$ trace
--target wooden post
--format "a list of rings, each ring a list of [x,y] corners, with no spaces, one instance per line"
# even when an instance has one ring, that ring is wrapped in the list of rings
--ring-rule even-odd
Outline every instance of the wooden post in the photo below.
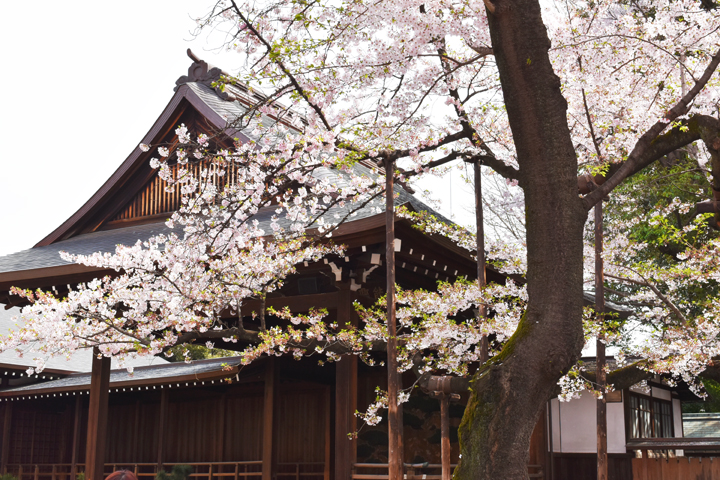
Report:
[[[356,458],[356,440],[348,438],[348,434],[353,433],[358,429],[355,414],[357,407],[357,355],[344,355],[336,365],[335,408],[335,480],[350,480],[352,476],[352,468]],[[357,326],[358,322],[352,304],[352,293],[349,289],[349,284],[343,284],[338,294],[337,322],[342,329],[348,326]]]
[[[275,473],[273,445],[274,441],[273,429],[275,381],[275,365],[274,358],[271,357],[267,359],[265,374],[264,403],[263,422],[262,464],[262,480],[272,480]]]
[[[486,263],[484,237],[484,220],[482,200],[482,186],[481,167],[479,162],[475,162],[474,167],[475,199],[476,221],[476,244],[477,266],[477,275],[479,288],[482,289],[486,284]],[[480,365],[484,364],[489,358],[488,348],[489,348],[487,336],[483,336],[481,340],[480,351]],[[478,308],[478,315],[480,320],[486,317],[487,313],[485,305],[481,304]]]
[[[602,333],[599,333],[596,343],[596,380],[602,395],[597,401],[597,480],[607,480],[608,471],[607,456],[607,426],[606,403],[606,373],[605,369],[606,365],[605,345]],[[603,213],[601,200],[595,206],[595,305],[596,313],[600,321],[604,323],[603,313],[605,309],[604,300],[604,279],[602,254],[603,250]]]
[[[100,353],[96,346],[93,351],[88,422],[85,476],[86,480],[102,480],[104,476],[104,459],[107,431],[107,424],[111,359],[104,356],[99,357]]]
[[[79,451],[80,430],[82,411],[82,398],[80,394],[76,395],[74,418],[73,435],[71,455],[71,459],[70,480],[76,480],[77,476],[77,463]]]
[[[160,413],[158,433],[157,471],[158,472],[164,468],[164,448],[165,444],[166,428],[168,412],[169,392],[165,388],[161,389],[160,406]]]
[[[389,443],[388,456],[389,480],[402,480],[403,478],[402,406],[398,404],[398,396],[401,385],[397,359],[397,336],[395,294],[394,215],[394,162],[388,158],[385,162],[386,178],[386,266],[387,288],[387,321],[388,333],[387,348],[388,370],[388,433]]]
[[[2,449],[0,452],[0,471],[6,474],[8,465],[9,455],[10,440],[12,417],[13,403],[6,401],[5,407],[2,436]]]
[[[451,452],[449,418],[449,396],[444,393],[439,393],[441,421],[441,450],[442,480],[451,480]]]

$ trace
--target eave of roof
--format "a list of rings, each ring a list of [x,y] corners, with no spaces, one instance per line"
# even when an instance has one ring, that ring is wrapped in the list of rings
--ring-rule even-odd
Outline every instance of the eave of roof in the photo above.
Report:
[[[125,369],[112,370],[110,377],[110,388],[128,388],[161,386],[194,382],[214,381],[232,377],[238,374],[238,368],[241,362],[241,357],[222,358],[194,361],[187,363],[179,362],[159,365],[136,367],[131,374]],[[12,388],[0,391],[0,398],[11,398],[34,397],[39,395],[84,392],[88,391],[91,383],[91,373],[75,373],[63,378],[41,383]]]

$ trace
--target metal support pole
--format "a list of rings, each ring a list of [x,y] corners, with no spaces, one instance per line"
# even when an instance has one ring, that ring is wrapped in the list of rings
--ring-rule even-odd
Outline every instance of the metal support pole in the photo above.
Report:
[[[393,176],[394,164],[392,160],[387,159],[385,163],[386,177],[386,266],[387,288],[387,321],[388,333],[387,350],[388,372],[388,426],[389,448],[388,458],[389,470],[389,480],[403,480],[402,411],[402,407],[398,405],[398,395],[400,388],[400,378],[398,373],[397,350],[397,335],[395,295],[394,214],[394,180]]]
[[[597,400],[597,480],[607,480],[608,471],[607,454],[607,423],[606,400],[606,362],[605,345],[602,333],[599,333],[596,343],[596,377],[598,388],[603,396]],[[604,299],[604,281],[602,253],[603,249],[603,213],[602,200],[594,206],[595,214],[595,308],[600,321],[604,322],[603,314],[605,310]]]

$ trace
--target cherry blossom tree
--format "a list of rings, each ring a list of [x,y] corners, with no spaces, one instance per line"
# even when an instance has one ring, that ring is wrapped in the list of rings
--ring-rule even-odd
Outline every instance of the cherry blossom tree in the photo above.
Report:
[[[508,338],[472,378],[471,396],[460,430],[462,456],[457,478],[525,478],[531,431],[549,399],[577,361],[585,339],[582,291],[584,283],[584,230],[589,210],[625,181],[668,154],[695,143],[710,156],[709,173],[713,191],[720,191],[720,122],[718,118],[720,43],[720,17],[712,1],[560,2],[542,8],[538,0],[383,1],[230,1],[221,1],[199,26],[225,28],[229,47],[243,57],[245,68],[224,83],[241,82],[264,90],[263,100],[240,119],[240,127],[254,129],[259,141],[214,153],[205,137],[194,138],[180,126],[180,148],[172,152],[160,147],[155,165],[172,188],[183,188],[184,204],[171,220],[183,233],[158,237],[114,253],[72,259],[89,265],[117,268],[119,275],[82,285],[61,300],[48,293],[20,292],[34,303],[22,312],[28,326],[5,341],[3,349],[40,339],[40,353],[69,353],[78,348],[99,345],[105,354],[122,356],[160,353],[176,343],[220,338],[249,341],[248,362],[262,354],[320,349],[331,357],[339,351],[362,353],[363,345],[388,338],[381,307],[363,310],[364,328],[355,332],[324,323],[322,310],[302,315],[273,311],[294,326],[282,331],[265,328],[261,313],[257,332],[223,324],[222,317],[239,309],[244,301],[277,289],[298,263],[340,253],[342,247],[317,241],[360,206],[373,205],[383,186],[373,175],[353,176],[347,166],[361,162],[391,166],[399,183],[454,161],[478,163],[521,189],[524,198],[526,271],[524,286],[440,285],[436,292],[398,292],[398,318],[406,334],[407,355],[400,357],[400,368],[411,368],[414,353],[432,351],[421,368],[461,373],[478,358],[477,344],[485,333]],[[631,300],[647,304],[646,323],[664,332],[663,348],[627,349],[648,361],[624,370],[625,380],[654,371],[669,371],[683,377],[701,372],[716,354],[717,312],[711,300],[690,304],[668,294],[678,285],[700,285],[717,276],[715,239],[693,244],[691,232],[698,222],[675,233],[684,247],[676,265],[652,271],[626,258],[628,249],[641,259],[643,244],[625,244],[622,224],[610,239],[608,274],[634,288]],[[291,220],[292,228],[262,231],[253,217],[269,208]],[[490,306],[489,317],[461,323],[450,321],[459,312],[480,304]],[[462,233],[427,219],[417,219],[424,228],[449,234],[459,242],[471,242]],[[343,173],[342,188],[312,173],[329,167]],[[182,165],[202,159],[208,166],[203,178],[193,178]],[[218,182],[230,162],[240,166],[238,179]],[[501,268],[524,268],[498,253]],[[282,120],[269,127],[258,121],[262,115]],[[661,214],[640,221],[661,222]]]
[[[524,194],[527,259],[527,306],[516,330],[501,352],[475,374],[470,401],[460,431],[462,460],[455,474],[462,478],[525,478],[525,464],[532,428],[559,380],[575,363],[582,347],[583,227],[589,210],[621,183],[668,153],[700,140],[711,150],[718,147],[718,16],[713,5],[694,2],[568,2],[543,11],[538,1],[487,0],[481,2],[380,2],[220,4],[217,12],[234,27],[233,46],[249,58],[247,77],[308,104],[313,126],[335,133],[332,141],[352,159],[409,160],[418,171],[458,158],[481,163],[520,186]]]

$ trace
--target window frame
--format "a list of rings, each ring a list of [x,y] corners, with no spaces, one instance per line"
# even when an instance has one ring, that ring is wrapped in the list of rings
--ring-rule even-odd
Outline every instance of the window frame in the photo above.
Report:
[[[674,414],[672,400],[668,400],[628,390],[624,396],[625,410],[626,440],[630,440],[648,438],[674,438],[675,434],[674,429]],[[633,436],[634,422],[642,422],[642,416],[638,415],[634,418],[635,412],[639,411],[648,413],[645,416],[649,424],[647,425],[637,424],[637,430],[641,436]],[[649,408],[641,409],[642,402],[647,402]],[[650,436],[642,436],[642,432],[649,430]],[[637,402],[638,408],[633,408],[633,401]],[[661,435],[655,430],[661,430]]]

